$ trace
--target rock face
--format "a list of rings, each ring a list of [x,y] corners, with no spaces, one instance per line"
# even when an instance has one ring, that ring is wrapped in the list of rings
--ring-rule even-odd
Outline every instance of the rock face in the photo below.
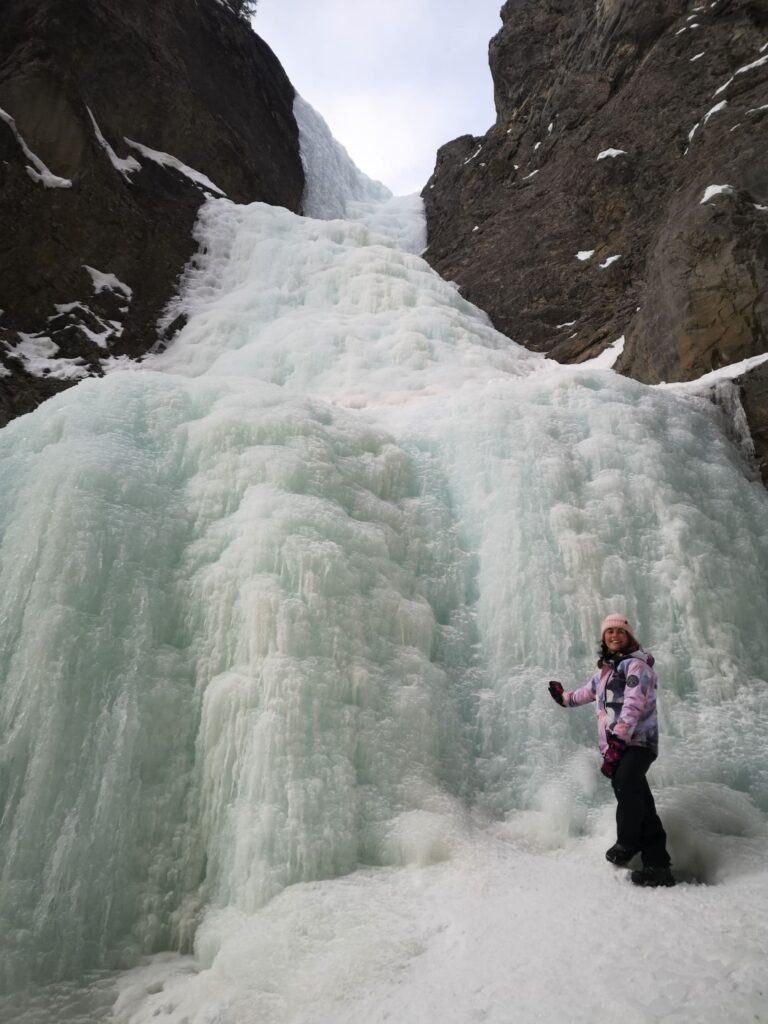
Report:
[[[440,148],[434,174],[424,189],[429,233],[428,259],[443,276],[456,282],[465,296],[488,312],[496,327],[516,341],[566,363],[590,358],[623,335],[626,340],[617,370],[645,382],[690,380],[710,370],[768,350],[768,5],[762,0],[599,0],[585,5],[566,0],[507,0],[501,11],[503,27],[489,45],[498,121],[484,138],[462,137]]]
[[[112,358],[143,355],[157,340],[157,322],[195,248],[192,229],[199,205],[207,195],[225,194],[236,202],[262,201],[299,211],[304,183],[293,105],[294,90],[270,49],[221,0],[155,0],[136,3],[102,0],[4,0],[0,72],[0,222],[4,227],[0,258],[0,425],[85,375],[101,374]]]
[[[735,383],[738,389],[740,402],[745,414],[754,448],[755,461],[763,482],[768,488],[768,363],[764,363],[742,377],[737,379]]]

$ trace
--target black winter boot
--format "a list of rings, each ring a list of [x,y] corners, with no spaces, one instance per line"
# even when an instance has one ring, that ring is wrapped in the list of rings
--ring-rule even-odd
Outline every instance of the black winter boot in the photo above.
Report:
[[[638,851],[628,850],[618,843],[616,843],[611,848],[606,851],[605,856],[608,861],[618,867],[627,867]]]
[[[639,886],[648,887],[673,887],[676,883],[669,866],[645,866],[641,869],[632,871],[631,876],[632,883]]]

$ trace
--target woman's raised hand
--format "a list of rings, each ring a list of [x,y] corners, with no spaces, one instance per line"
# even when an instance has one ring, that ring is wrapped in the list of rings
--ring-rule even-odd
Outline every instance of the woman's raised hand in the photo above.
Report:
[[[564,706],[564,696],[563,698],[564,690],[563,685],[557,681],[550,681],[548,685],[550,695],[552,696],[553,700],[561,706]]]

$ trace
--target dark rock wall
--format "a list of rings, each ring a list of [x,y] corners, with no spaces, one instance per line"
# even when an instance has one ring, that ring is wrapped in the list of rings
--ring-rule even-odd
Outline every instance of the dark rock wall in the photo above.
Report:
[[[457,138],[439,151],[435,170],[423,193],[427,209],[430,263],[490,315],[496,327],[516,341],[567,363],[592,357],[623,334],[627,342],[617,370],[647,382],[685,380],[768,349],[768,47],[768,4],[761,0],[599,0],[589,4],[563,0],[508,0],[501,12],[503,27],[489,45],[498,121],[484,138]],[[729,186],[702,204],[708,186]],[[607,149],[625,152],[597,159]]]
[[[195,247],[191,231],[201,201],[214,192],[131,148],[125,138],[173,157],[201,174],[235,202],[262,201],[299,211],[304,181],[293,107],[294,90],[273,53],[246,24],[216,0],[76,0],[4,0],[0,72],[0,221],[3,239],[0,262],[0,425],[82,376],[102,373],[105,358],[143,355],[157,340],[156,323]],[[55,176],[72,182],[68,187],[45,187],[30,153]],[[117,160],[133,160],[116,167],[98,137],[89,111]],[[87,266],[118,280],[94,278]]]
[[[756,467],[765,486],[768,487],[768,363],[764,363],[737,380],[734,384],[738,387],[740,402],[745,414],[754,448]]]

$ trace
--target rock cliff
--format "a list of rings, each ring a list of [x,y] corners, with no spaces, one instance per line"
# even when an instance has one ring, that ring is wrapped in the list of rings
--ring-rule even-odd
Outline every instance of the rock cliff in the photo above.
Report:
[[[616,369],[645,382],[681,381],[768,350],[768,4],[754,0],[597,0],[588,4],[562,0],[507,0],[501,11],[503,26],[490,45],[490,65],[495,87],[497,122],[483,138],[460,137],[440,149],[433,175],[424,190],[429,232],[428,260],[471,300],[487,311],[498,329],[525,345],[566,363],[591,358],[623,335],[626,341]]]
[[[259,200],[299,211],[304,181],[293,107],[294,91],[273,53],[229,7],[218,0],[156,0],[125,4],[115,0],[5,0],[0,58],[0,221],[4,229],[0,254],[0,425],[85,375],[100,374],[114,357],[142,355],[157,341],[157,320],[176,287],[178,277],[195,248],[191,229],[204,196],[222,193],[239,202]]]

